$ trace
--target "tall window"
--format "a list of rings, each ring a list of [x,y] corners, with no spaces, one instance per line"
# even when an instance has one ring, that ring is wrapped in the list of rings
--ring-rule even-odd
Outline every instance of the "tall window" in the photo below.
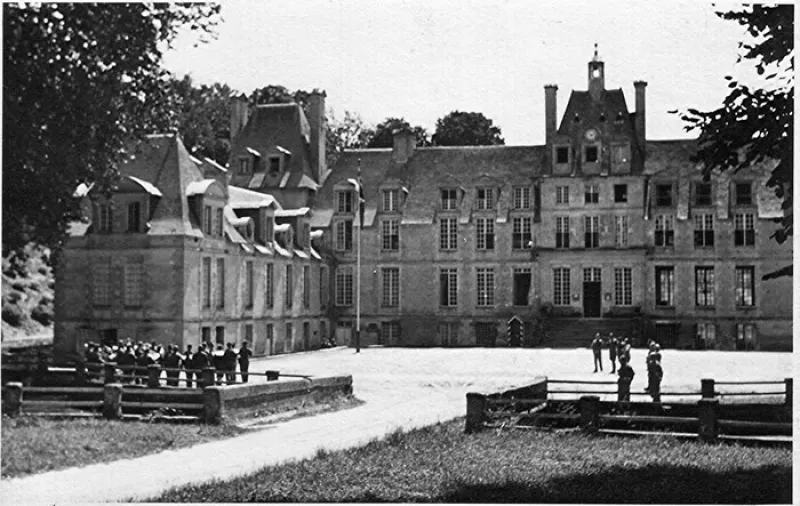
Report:
[[[457,206],[457,189],[440,189],[441,202],[441,206],[442,210],[455,210]]]
[[[521,268],[514,268],[513,273],[513,306],[527,306],[529,303],[529,296],[531,285],[531,270],[528,266]]]
[[[495,207],[494,192],[492,188],[477,188],[477,210],[493,210]]]
[[[400,289],[399,284],[399,268],[392,267],[381,268],[382,276],[382,307],[399,307],[399,293]]]
[[[752,187],[751,183],[747,182],[745,183],[736,183],[734,188],[735,196],[735,201],[736,205],[752,205]]]
[[[670,207],[673,205],[672,188],[672,184],[655,184],[655,199],[657,207]]]
[[[627,306],[632,304],[632,270],[628,267],[614,268],[615,292],[615,305],[620,306]]]
[[[303,304],[304,308],[310,308],[310,266],[303,266]]]
[[[709,214],[695,214],[694,219],[694,224],[695,228],[694,235],[694,241],[695,247],[714,247],[714,219],[713,214],[707,213]]]
[[[670,266],[658,266],[655,268],[656,288],[656,306],[674,306],[674,267]]]
[[[477,305],[480,307],[494,306],[494,268],[477,268]]]
[[[514,187],[513,192],[513,205],[514,209],[519,210],[523,210],[530,209],[531,197],[531,187]]]
[[[735,228],[734,241],[735,246],[751,246],[755,244],[754,214],[749,213],[744,214],[735,214],[734,217]]]
[[[657,215],[655,221],[655,246],[673,246],[674,240],[674,217],[670,215]]]
[[[457,345],[458,343],[459,323],[447,322],[445,323],[440,323],[438,327],[439,343],[444,347]]]
[[[244,296],[245,304],[245,308],[252,309],[254,302],[254,275],[253,262],[248,260],[245,264],[245,298]]]
[[[293,323],[285,323],[285,330],[284,343],[285,341],[284,350],[291,350],[293,341]]]
[[[532,218],[528,216],[522,217],[513,217],[512,222],[512,248],[517,250],[532,249]]]
[[[144,294],[144,265],[142,256],[136,256],[132,257],[126,257],[124,267],[124,305],[131,307],[138,307],[142,305]]]
[[[565,204],[563,205],[569,204],[569,186],[556,186],[556,204]]]
[[[238,173],[240,174],[244,174],[248,173],[249,170],[248,165],[248,160],[245,158],[243,158],[239,160],[239,166]]]
[[[619,248],[622,247],[627,247],[628,243],[628,237],[629,223],[628,216],[615,216],[615,246]]]
[[[715,347],[716,329],[715,325],[712,323],[697,323],[697,330],[698,348],[703,349],[712,349]]]
[[[568,164],[570,157],[570,150],[568,146],[556,146],[556,152],[555,156],[556,160],[556,164]]]
[[[113,221],[112,206],[109,204],[102,204],[98,206],[98,210],[99,232],[104,233],[111,233],[113,228]]]
[[[265,278],[265,292],[266,308],[274,308],[274,264],[269,263],[266,265]]]
[[[274,222],[272,216],[266,216],[264,224],[265,226],[264,239],[265,243],[271,243],[274,238]]]
[[[341,220],[336,222],[335,250],[340,251],[352,251],[353,247],[353,220]]]
[[[399,189],[390,189],[388,190],[383,190],[383,210],[386,212],[390,212],[397,211],[399,208],[398,200],[399,196]]]
[[[223,208],[216,208],[216,235],[219,237],[223,237]]]
[[[139,232],[140,230],[141,207],[140,202],[132,202],[127,205],[128,232]]]
[[[269,170],[270,174],[276,175],[281,172],[280,166],[281,158],[278,156],[274,156],[268,158]]]
[[[754,286],[755,272],[755,268],[752,266],[737,266],[735,273],[735,287],[736,306],[754,306],[755,302],[754,294],[755,284]]]
[[[595,163],[599,161],[599,149],[597,145],[589,145],[584,147],[584,163]]]
[[[710,182],[696,182],[694,185],[694,206],[712,206],[712,186]]]
[[[630,144],[627,143],[623,144],[611,144],[611,158],[612,164],[616,167],[624,167],[628,165],[631,159]]]
[[[456,268],[444,268],[440,270],[440,306],[447,307],[452,307],[457,306],[458,278]]]
[[[553,268],[553,301],[554,305],[570,305],[570,272],[569,268]]]
[[[736,349],[739,350],[755,349],[755,325],[751,323],[740,323],[736,325],[737,333]]]
[[[224,345],[225,341],[225,327],[223,326],[217,326],[215,330],[215,343],[220,345]]]
[[[254,342],[253,341],[253,325],[251,324],[246,324],[245,327],[245,332],[244,341],[250,343]]]
[[[628,200],[628,184],[615,184],[614,187],[614,203],[626,203]]]
[[[342,190],[336,192],[337,200],[337,212],[342,213],[353,213],[353,192],[350,190]]]
[[[294,285],[293,272],[293,265],[287,265],[286,268],[285,293],[286,308],[292,308],[293,306]]]
[[[393,321],[389,322],[381,322],[381,340],[383,344],[390,345],[394,345],[399,343],[400,336],[401,330],[399,322]]]
[[[97,257],[91,262],[92,268],[93,304],[97,306],[105,306],[111,304],[111,257]]]
[[[203,229],[203,233],[207,235],[212,235],[212,219],[213,215],[211,206],[204,206],[204,214]]]
[[[595,204],[599,202],[599,195],[598,186],[595,184],[589,184],[585,186],[585,204]]]
[[[211,284],[211,258],[205,256],[202,260],[202,282],[201,280],[202,306],[205,308],[210,308],[211,304],[211,295],[212,291]]]
[[[453,250],[457,249],[457,219],[453,217],[444,217],[440,219],[440,249],[445,250]]]
[[[395,219],[386,219],[381,221],[382,227],[382,250],[387,251],[399,251],[399,220]]]
[[[556,248],[569,248],[569,244],[570,232],[569,223],[570,217],[556,217]]]
[[[217,264],[217,286],[216,303],[218,308],[225,308],[225,262],[223,258],[218,258],[216,262]]]
[[[336,304],[338,306],[353,306],[353,271],[352,267],[339,267],[336,269],[335,280]]]
[[[584,216],[585,242],[585,248],[597,248],[599,245],[599,217],[595,216]]]
[[[477,235],[476,239],[477,249],[482,250],[494,250],[494,218],[482,217],[476,218],[476,231]]]
[[[715,306],[715,276],[713,267],[695,267],[695,274],[696,300],[696,306]]]
[[[325,309],[327,305],[328,301],[328,274],[327,267],[321,265],[319,268],[319,286],[320,308]]]

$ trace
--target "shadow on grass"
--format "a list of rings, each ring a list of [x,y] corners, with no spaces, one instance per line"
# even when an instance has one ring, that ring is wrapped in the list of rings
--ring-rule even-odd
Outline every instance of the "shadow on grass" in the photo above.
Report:
[[[512,503],[627,503],[662,504],[685,504],[690,503],[723,504],[790,504],[792,500],[792,468],[770,465],[751,470],[714,473],[690,467],[656,466],[633,470],[621,466],[591,474],[577,474],[552,479],[543,484],[528,483],[513,481],[502,484],[453,483],[449,486],[450,491],[438,497],[430,498],[433,502],[484,503],[503,502]],[[373,501],[373,497],[355,499]]]

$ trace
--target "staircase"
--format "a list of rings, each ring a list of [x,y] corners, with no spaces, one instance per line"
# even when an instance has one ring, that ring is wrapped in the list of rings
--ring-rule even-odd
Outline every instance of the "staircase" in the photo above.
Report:
[[[633,345],[637,345],[641,335],[641,321],[637,318],[550,318],[543,321],[543,327],[546,337],[541,346],[555,348],[572,348],[581,347],[588,348],[595,334],[599,332],[604,339],[612,332],[618,337],[630,337]]]

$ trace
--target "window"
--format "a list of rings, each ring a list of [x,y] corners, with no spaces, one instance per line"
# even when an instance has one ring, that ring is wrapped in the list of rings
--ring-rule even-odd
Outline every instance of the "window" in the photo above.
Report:
[[[513,192],[513,205],[514,209],[519,210],[523,210],[530,209],[531,197],[531,187],[514,187]]]
[[[144,293],[143,283],[144,279],[144,270],[143,257],[139,256],[133,257],[126,257],[125,261],[123,274],[124,282],[124,305],[130,307],[137,307],[142,305]]]
[[[753,246],[755,243],[754,214],[748,213],[746,214],[735,214],[734,217],[735,228],[734,241],[735,246]]]
[[[293,323],[285,323],[284,350],[291,350],[292,346],[293,338]]]
[[[111,286],[111,257],[99,257],[92,260],[92,273],[93,281],[92,285],[93,289],[92,296],[94,305],[99,306],[106,306],[111,304],[112,287]]]
[[[337,198],[337,212],[342,213],[353,213],[353,192],[349,190],[345,190],[336,192]]]
[[[587,267],[583,269],[583,282],[601,282],[601,268],[597,267]]]
[[[657,306],[674,306],[674,267],[671,266],[663,267],[656,266],[655,271],[656,300],[655,302]]]
[[[599,217],[595,216],[584,216],[585,240],[585,248],[597,248],[599,245]]]
[[[281,172],[280,156],[273,156],[268,158],[269,167],[269,171],[271,175],[275,175]]]
[[[695,214],[694,219],[695,230],[694,233],[694,241],[695,247],[714,247],[714,225],[713,214]]]
[[[618,248],[627,247],[628,243],[628,237],[629,223],[628,216],[614,216],[615,226],[615,246]]]
[[[441,206],[443,210],[455,210],[457,206],[457,189],[440,189],[441,201]]]
[[[285,288],[285,302],[287,308],[292,308],[293,306],[294,285],[293,272],[293,265],[286,265]]]
[[[239,174],[247,174],[249,171],[249,166],[248,159],[246,158],[243,158],[239,159]]]
[[[624,203],[628,202],[628,184],[614,184],[614,203]]]
[[[266,265],[265,278],[265,292],[266,308],[274,308],[274,264],[269,263]]]
[[[556,248],[569,248],[570,229],[569,228],[569,217],[556,217]]]
[[[737,332],[736,349],[739,350],[750,350],[755,349],[755,325],[751,323],[740,323],[736,325]]]
[[[477,188],[477,210],[492,210],[495,208],[494,201],[494,192],[492,188]]]
[[[335,250],[340,251],[352,251],[353,247],[353,220],[342,220],[336,222]]]
[[[99,232],[104,233],[111,233],[113,226],[113,221],[112,206],[109,204],[102,204],[98,206],[98,212]]]
[[[751,183],[735,183],[735,201],[736,205],[752,205],[752,187]]]
[[[672,184],[657,184],[655,188],[656,190],[656,207],[670,207],[673,205],[672,190]]]
[[[202,298],[202,306],[205,308],[210,308],[211,304],[211,258],[205,256],[202,261],[202,284],[201,288]]]
[[[327,267],[321,265],[319,268],[319,286],[320,308],[325,309],[327,305],[328,301],[328,274]]]
[[[569,268],[553,268],[553,301],[554,305],[570,305],[570,272]]]
[[[446,323],[440,323],[438,327],[439,343],[444,347],[457,345],[458,343],[459,323],[448,322]]]
[[[569,204],[569,186],[556,186],[556,204],[565,204],[563,205]]]
[[[476,219],[477,245],[477,249],[482,250],[494,250],[494,218],[479,218]]]
[[[611,144],[611,157],[612,165],[618,168],[625,167],[630,163],[631,155],[630,144],[624,143],[626,144]]]
[[[456,268],[444,268],[440,270],[440,306],[447,307],[453,307],[457,306],[458,279]]]
[[[627,306],[632,305],[632,269],[628,267],[619,267],[614,269],[614,276],[615,286],[614,290],[615,294],[615,305],[620,306]]]
[[[496,346],[497,334],[497,324],[494,322],[475,322],[475,330],[476,342],[477,346],[492,347]]]
[[[223,208],[216,208],[216,235],[219,237],[223,237]]]
[[[445,250],[453,250],[457,249],[457,218],[440,218],[440,249]]]
[[[714,278],[714,267],[695,267],[696,306],[703,306],[707,307],[715,305],[715,291],[714,287],[715,283]]]
[[[598,146],[594,145],[584,146],[584,163],[595,163],[599,161],[599,150]]]
[[[271,243],[274,238],[274,222],[272,216],[265,216],[265,226],[264,239],[265,243]]]
[[[140,202],[130,202],[127,207],[127,217],[128,225],[127,232],[140,232],[140,218],[141,206]]]
[[[699,349],[713,349],[715,346],[715,325],[712,323],[697,323],[697,338],[698,342],[697,344]]]
[[[246,309],[252,309],[254,302],[254,277],[253,262],[248,260],[245,264],[245,295],[244,300]]]
[[[694,202],[695,206],[712,206],[712,186],[710,182],[696,182],[694,185]]]
[[[735,272],[735,287],[736,306],[755,306],[754,292],[755,268],[752,266],[737,266]]]
[[[529,294],[531,286],[531,269],[526,267],[524,268],[514,268],[513,273],[513,306],[527,306],[529,303]]]
[[[494,268],[476,268],[477,278],[477,306],[482,307],[494,306]]]
[[[353,306],[353,269],[350,267],[340,267],[336,271],[335,280],[336,306]]]
[[[399,344],[400,336],[400,326],[399,322],[381,322],[381,340],[383,344],[388,345],[392,345]]]
[[[303,266],[303,304],[304,308],[310,308],[310,266]]]
[[[225,308],[225,262],[223,258],[218,258],[216,262],[217,264],[217,289],[216,300],[217,308]]]
[[[532,249],[532,218],[528,216],[522,217],[512,217],[512,248],[516,250]]]
[[[655,222],[655,246],[673,246],[674,238],[674,217],[670,215],[657,215]]]
[[[205,326],[201,328],[201,339],[202,339],[201,343],[210,343],[211,341],[211,328],[209,327],[205,327]]]
[[[382,220],[382,251],[399,251],[399,220],[395,219],[388,219],[386,220]]]
[[[204,206],[204,210],[203,233],[206,235],[211,235],[212,231],[212,206]]]
[[[569,164],[569,151],[570,151],[568,146],[556,146],[556,164]]]
[[[381,268],[382,276],[382,307],[399,307],[399,293],[400,289],[399,284],[399,268],[393,267]]]
[[[383,190],[383,210],[386,212],[390,212],[397,211],[399,208],[398,202],[399,194],[399,190],[395,189],[388,190]]]
[[[216,344],[220,345],[224,345],[225,341],[225,327],[223,326],[217,326],[215,330],[215,340]]]
[[[590,185],[585,185],[585,204],[595,204],[599,202],[599,193],[597,185],[592,184]]]
[[[251,324],[245,324],[245,329],[244,342],[251,343],[252,343],[253,339],[253,325]]]

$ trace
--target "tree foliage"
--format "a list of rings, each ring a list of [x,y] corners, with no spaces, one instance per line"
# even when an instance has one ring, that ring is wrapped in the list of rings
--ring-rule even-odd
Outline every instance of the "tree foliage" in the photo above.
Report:
[[[396,130],[405,128],[414,131],[417,146],[426,146],[430,145],[430,139],[426,130],[420,126],[412,126],[403,118],[388,117],[374,128],[372,135],[367,144],[366,148],[386,148],[393,147],[393,134]]]
[[[346,149],[362,149],[366,147],[369,141],[374,135],[374,130],[367,126],[359,115],[350,111],[345,111],[344,118],[340,120],[336,118],[332,111],[328,113],[327,149],[326,158],[328,167],[332,167],[335,164],[339,154]]]
[[[770,159],[777,163],[766,185],[782,200],[784,217],[777,220],[782,226],[771,236],[781,244],[793,234],[792,199],[793,177],[793,125],[794,90],[793,67],[794,32],[794,5],[773,6],[755,5],[744,7],[740,10],[717,13],[723,19],[735,21],[744,27],[753,39],[750,43],[740,43],[740,53],[737,63],[746,60],[752,61],[763,80],[763,87],[753,88],[739,82],[730,76],[725,76],[731,90],[719,108],[706,112],[690,109],[679,114],[686,123],[686,131],[699,130],[699,149],[694,160],[703,164],[706,177],[714,170],[738,170]],[[776,274],[790,274],[791,270],[783,269]]]
[[[219,20],[219,6],[204,4],[122,4],[61,3],[57,4],[3,4],[3,129],[3,255],[14,252],[21,256],[25,244],[32,241],[58,251],[65,240],[68,222],[75,217],[71,194],[80,182],[112,183],[118,164],[124,155],[123,146],[129,138],[169,127],[173,118],[165,108],[167,73],[160,67],[162,55],[182,26],[200,32],[202,41],[211,34]]]
[[[434,145],[448,146],[504,145],[504,141],[499,127],[493,125],[492,120],[485,117],[481,112],[469,112],[453,111],[437,121],[433,141]]]

